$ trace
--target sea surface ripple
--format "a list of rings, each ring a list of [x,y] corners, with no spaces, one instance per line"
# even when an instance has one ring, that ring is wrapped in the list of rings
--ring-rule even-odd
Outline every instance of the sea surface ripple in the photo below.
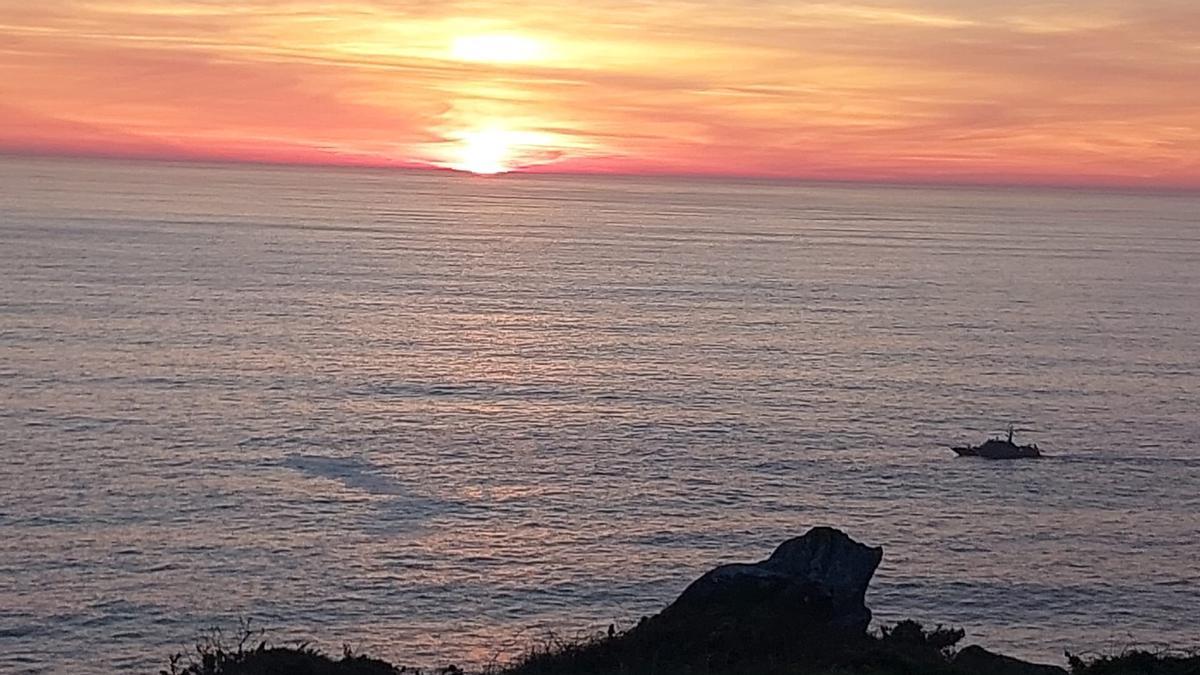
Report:
[[[0,672],[19,673],[154,671],[207,627],[252,617],[278,640],[307,639],[334,650],[343,642],[408,665],[477,664],[510,656],[552,630],[568,636],[653,613],[713,564],[763,558],[783,539],[827,523],[886,550],[868,599],[880,622],[907,617],[965,627],[971,640],[1020,656],[1060,661],[1063,651],[1118,649],[1131,644],[1194,646],[1200,590],[1200,197],[1124,192],[804,185],[746,181],[520,176],[481,178],[431,173],[8,158],[0,166]],[[1040,462],[1000,463],[955,459],[946,445],[980,440],[1011,422],[1051,455]]]

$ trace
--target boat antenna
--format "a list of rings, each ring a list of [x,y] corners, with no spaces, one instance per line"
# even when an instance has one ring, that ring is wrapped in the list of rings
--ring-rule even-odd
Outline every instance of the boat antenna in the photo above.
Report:
[[[1011,444],[1013,443],[1014,426],[1012,422],[1010,422],[1007,431],[1007,435],[1008,443]]]

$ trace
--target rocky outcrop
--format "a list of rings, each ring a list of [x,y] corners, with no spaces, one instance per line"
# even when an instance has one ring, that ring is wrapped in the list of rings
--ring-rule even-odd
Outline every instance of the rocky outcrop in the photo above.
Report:
[[[865,592],[882,556],[882,549],[858,543],[838,529],[817,526],[802,536],[784,541],[768,559],[757,563],[723,565],[708,572],[694,582],[656,618],[660,621],[682,621],[714,624],[725,621],[782,620],[826,633],[853,637],[865,634],[872,614],[865,604]]]
[[[1060,667],[1027,662],[1011,657],[994,653],[973,644],[961,650],[954,658],[953,665],[959,670],[977,675],[1067,675],[1067,671]]]

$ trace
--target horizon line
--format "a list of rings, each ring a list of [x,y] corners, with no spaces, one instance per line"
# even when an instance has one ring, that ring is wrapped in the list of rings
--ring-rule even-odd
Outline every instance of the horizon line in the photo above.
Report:
[[[114,161],[230,166],[249,166],[335,170],[384,170],[441,174],[479,180],[500,180],[525,177],[542,177],[657,178],[675,180],[735,181],[811,185],[993,189],[1035,189],[1075,191],[1117,191],[1159,193],[1174,195],[1200,195],[1200,184],[1156,184],[1100,179],[1093,182],[1072,182],[1050,179],[1024,182],[1018,179],[911,177],[865,177],[857,178],[744,173],[648,171],[638,172],[603,170],[555,170],[549,165],[534,165],[491,174],[479,174],[464,170],[408,161],[373,161],[360,159],[324,161],[297,159],[265,159],[230,155],[180,154],[70,150],[59,151],[0,147],[0,158]]]

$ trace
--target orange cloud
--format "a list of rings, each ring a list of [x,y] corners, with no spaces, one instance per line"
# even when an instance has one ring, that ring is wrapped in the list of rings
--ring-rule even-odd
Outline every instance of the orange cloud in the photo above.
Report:
[[[906,0],[849,3],[755,0],[730,3],[537,0],[531,3],[292,0],[186,2],[181,0],[0,0],[0,123],[0,149],[328,162],[560,170],[703,173],[855,179],[1094,183],[1200,186],[1200,11],[1192,3],[1173,0],[1069,2]]]

